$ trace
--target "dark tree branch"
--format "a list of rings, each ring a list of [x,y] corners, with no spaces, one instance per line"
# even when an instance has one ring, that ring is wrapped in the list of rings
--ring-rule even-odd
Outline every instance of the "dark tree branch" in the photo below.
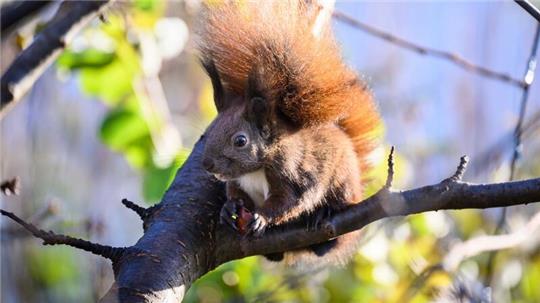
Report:
[[[129,209],[133,210],[140,218],[143,222],[143,229],[145,232],[148,226],[149,219],[159,208],[159,206],[154,206],[156,205],[146,208],[142,207],[131,201],[127,199],[124,199],[120,202]]]
[[[540,22],[540,12],[533,4],[526,0],[514,0],[515,2],[525,10],[538,22]]]
[[[464,174],[468,164],[469,159],[468,156],[463,156],[460,158],[460,162],[453,176],[451,176],[448,180],[450,181],[457,182],[462,180]]]
[[[374,195],[362,202],[334,215],[317,230],[309,230],[304,226],[296,224],[269,229],[262,238],[245,238],[218,223],[219,211],[225,200],[223,184],[203,171],[200,162],[204,141],[204,137],[196,144],[191,155],[177,175],[162,201],[146,219],[147,228],[137,243],[131,247],[114,249],[80,240],[43,232],[23,222],[12,214],[2,211],[3,214],[15,220],[38,237],[46,240],[46,244],[58,238],[55,243],[67,244],[115,259],[113,265],[116,281],[107,294],[103,297],[102,302],[161,302],[169,300],[181,300],[185,292],[193,282],[217,266],[228,261],[249,256],[279,252],[305,247],[361,228],[374,221],[393,216],[404,216],[428,211],[446,209],[487,208],[524,204],[540,201],[540,178],[495,184],[471,184],[460,181],[467,164],[467,158],[463,157],[455,173],[450,177],[436,184],[405,191],[392,190],[386,186]],[[389,179],[386,183],[391,185],[392,152],[389,157]],[[142,210],[130,204],[131,209]]]
[[[120,257],[124,249],[94,243],[84,240],[64,235],[55,234],[54,232],[50,231],[47,232],[36,227],[32,224],[28,223],[12,213],[0,209],[0,214],[11,219],[20,225],[34,236],[43,240],[43,245],[57,245],[62,244],[78,248],[109,259],[114,262]]]
[[[129,200],[124,198],[121,202],[127,208],[132,210],[144,221],[148,215],[149,211],[149,209],[142,207],[133,202]]]
[[[395,148],[396,147],[392,146],[389,154],[387,163],[388,167],[387,178],[385,185],[386,188],[389,189],[392,187],[393,180],[394,174],[394,152]]]
[[[35,14],[50,4],[55,2],[50,0],[44,1],[35,1],[14,1],[3,4],[0,10],[0,35],[4,38],[12,32],[15,27],[26,19]]]
[[[437,184],[406,191],[389,191],[385,188],[366,200],[334,216],[319,230],[308,231],[303,228],[288,229],[283,232],[270,234],[260,239],[248,239],[248,241],[242,241],[242,249],[245,256],[278,252],[285,246],[287,250],[300,248],[332,238],[361,228],[374,221],[388,217],[403,216],[436,210],[503,207],[540,201],[540,178],[523,181],[501,183],[497,184],[471,184],[459,181],[459,177],[463,174],[466,158],[463,158],[456,173],[451,177]]]
[[[523,181],[496,184],[478,185],[460,182],[468,160],[463,156],[454,175],[437,184],[406,191],[394,191],[386,186],[376,194],[361,203],[333,216],[319,230],[307,230],[305,226],[291,225],[286,227],[270,229],[262,238],[245,238],[218,224],[218,213],[224,201],[223,185],[207,174],[200,168],[200,158],[204,139],[196,145],[192,154],[178,174],[156,211],[146,218],[148,225],[143,237],[133,246],[123,249],[106,247],[78,239],[46,233],[26,223],[10,213],[1,212],[16,221],[48,244],[68,244],[115,260],[114,265],[117,280],[102,302],[161,302],[170,298],[181,299],[185,291],[195,280],[222,263],[247,256],[279,252],[300,248],[361,228],[370,223],[387,217],[408,215],[432,210],[500,207],[540,201],[540,178]],[[389,158],[389,177],[386,184],[391,184],[393,164],[391,151]],[[143,208],[127,203],[131,209],[141,212]]]
[[[4,116],[6,111],[11,107],[31,88],[33,84],[50,64],[58,57],[66,46],[73,38],[75,34],[85,26],[93,19],[112,1],[103,0],[101,1],[66,1],[62,3],[57,13],[44,30],[37,35],[31,45],[22,52],[15,60],[1,78],[0,89],[0,119]]]
[[[47,205],[38,211],[29,218],[26,221],[31,223],[35,225],[40,223],[50,217],[58,214],[58,210],[59,206],[54,201],[50,201]],[[22,238],[26,238],[31,236],[33,236],[23,229],[12,227],[8,227],[6,228],[0,229],[0,241],[4,242],[6,241],[10,241]]]

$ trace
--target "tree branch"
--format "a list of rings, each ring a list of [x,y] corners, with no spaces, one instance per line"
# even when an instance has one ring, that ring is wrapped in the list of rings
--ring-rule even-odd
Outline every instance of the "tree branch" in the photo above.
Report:
[[[59,207],[55,201],[49,201],[43,208],[39,210],[30,217],[26,221],[34,224],[38,224],[50,217],[58,214],[58,209]],[[33,236],[26,231],[22,229],[13,227],[8,227],[0,229],[0,241],[3,242],[7,241],[11,241],[22,238]]]
[[[16,26],[24,20],[40,11],[48,5],[54,3],[53,1],[37,1],[14,1],[3,4],[0,9],[0,34],[3,38],[7,36]]]
[[[133,202],[129,200],[124,198],[121,202],[127,208],[132,210],[144,221],[149,214],[149,209],[142,207]]]
[[[33,84],[45,70],[61,53],[66,46],[73,38],[75,34],[79,31],[98,15],[108,4],[115,0],[102,0],[100,1],[66,1],[62,3],[57,13],[49,23],[45,29],[37,35],[31,45],[23,51],[15,60],[1,78],[0,82],[0,119],[4,116],[7,111],[11,107],[31,88]]]
[[[57,245],[62,244],[78,248],[109,259],[114,262],[120,257],[124,249],[103,245],[72,237],[55,233],[51,231],[47,232],[34,226],[33,224],[27,222],[10,212],[0,209],[0,214],[11,219],[20,225],[34,236],[43,240],[43,245]]]
[[[540,11],[531,3],[527,0],[514,0],[517,4],[529,13],[536,21],[540,22]]]
[[[460,181],[467,162],[467,157],[463,157],[455,174],[440,183],[406,191],[393,191],[385,187],[374,195],[360,203],[349,208],[342,212],[335,215],[318,230],[307,230],[303,227],[291,228],[279,233],[272,233],[259,239],[247,239],[241,243],[242,252],[247,256],[252,255],[272,253],[287,250],[302,248],[361,228],[374,221],[389,217],[410,215],[430,211],[454,209],[466,209],[475,208],[479,209],[517,205],[540,201],[540,178],[522,181],[493,184],[471,184]]]
[[[148,224],[148,218],[155,212],[159,209],[159,208],[160,207],[155,205],[147,208],[142,207],[133,202],[129,200],[124,198],[121,202],[126,208],[130,209],[136,213],[140,218],[143,222],[143,230],[146,231]]]
[[[116,281],[101,302],[161,302],[169,300],[181,300],[185,292],[193,282],[222,263],[247,256],[279,252],[305,247],[351,231],[359,229],[374,221],[393,216],[403,216],[427,211],[447,209],[485,208],[524,204],[540,201],[540,178],[495,184],[471,184],[462,182],[461,178],[466,167],[467,159],[463,157],[455,173],[450,177],[436,184],[405,191],[396,191],[387,186],[364,201],[336,214],[313,231],[296,222],[286,226],[271,228],[260,238],[245,238],[225,226],[219,225],[219,211],[225,200],[223,184],[203,171],[201,164],[201,156],[205,141],[204,136],[197,144],[160,203],[145,219],[146,229],[143,235],[135,245],[123,249],[113,264]],[[391,184],[393,161],[389,158],[390,167],[387,184]],[[41,239],[42,233],[36,233]]]

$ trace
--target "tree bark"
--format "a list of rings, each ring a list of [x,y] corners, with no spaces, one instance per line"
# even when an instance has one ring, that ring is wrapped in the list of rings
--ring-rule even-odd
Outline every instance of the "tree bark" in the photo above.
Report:
[[[223,183],[206,173],[201,166],[201,156],[205,142],[204,135],[196,144],[190,156],[178,173],[160,203],[150,208],[144,208],[124,199],[122,203],[140,216],[143,222],[144,234],[135,245],[128,247],[112,247],[42,230],[7,211],[0,210],[1,214],[10,218],[22,226],[36,237],[42,239],[45,245],[67,245],[111,259],[116,281],[100,302],[179,302],[194,281],[219,265],[229,261],[255,255],[283,252],[309,246],[361,228],[374,221],[395,216],[404,216],[433,210],[499,207],[530,203],[540,201],[540,178],[495,184],[470,184],[461,181],[468,160],[463,157],[455,173],[450,177],[436,184],[405,191],[396,191],[391,188],[393,176],[393,148],[388,161],[389,168],[386,185],[377,193],[361,202],[333,215],[319,226],[310,228],[299,222],[268,229],[262,237],[244,237],[230,228],[219,224],[219,212],[225,200]]]
[[[540,201],[540,178],[523,181],[483,185],[474,185],[460,182],[466,164],[463,160],[458,171],[453,176],[437,184],[407,191],[394,191],[387,187],[365,201],[334,216],[319,229],[309,231],[303,226],[291,226],[285,229],[270,230],[261,238],[244,238],[219,223],[219,211],[225,200],[223,184],[207,174],[201,167],[200,158],[204,143],[204,138],[196,144],[190,157],[179,172],[159,205],[153,208],[145,220],[146,231],[143,236],[133,247],[127,248],[122,257],[113,264],[116,278],[115,284],[101,302],[171,302],[180,301],[193,282],[215,267],[228,261],[254,255],[285,251],[324,241],[335,236],[360,228],[372,222],[386,217],[407,215],[431,210],[498,207]]]

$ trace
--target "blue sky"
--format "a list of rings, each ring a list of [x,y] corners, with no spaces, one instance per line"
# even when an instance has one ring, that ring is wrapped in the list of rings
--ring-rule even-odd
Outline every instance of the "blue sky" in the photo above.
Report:
[[[388,142],[394,145],[414,163],[424,158],[428,161],[417,182],[429,181],[447,174],[461,154],[473,155],[482,151],[513,129],[517,116],[521,95],[521,89],[513,85],[474,74],[440,58],[418,55],[335,20],[335,30],[346,58],[367,80],[374,91],[386,121]],[[474,63],[501,72],[507,73],[518,79],[523,77],[535,30],[536,21],[512,1],[457,2],[453,1],[410,2],[361,2],[337,2],[336,8],[363,22],[423,46],[453,52]],[[531,88],[528,113],[532,113],[540,108],[538,100],[540,83],[536,82]]]

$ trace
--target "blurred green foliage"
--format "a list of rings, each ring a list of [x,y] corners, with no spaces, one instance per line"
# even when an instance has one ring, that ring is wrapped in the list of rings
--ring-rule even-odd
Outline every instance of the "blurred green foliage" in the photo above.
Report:
[[[43,285],[45,287],[50,287],[56,284],[69,284],[79,273],[73,256],[70,250],[65,247],[54,247],[54,248],[41,251],[32,251],[32,257],[28,259],[31,263],[29,267],[30,268],[30,272],[36,282]],[[58,261],[59,259],[63,261],[60,264]]]
[[[143,178],[143,196],[149,203],[158,201],[172,181],[176,171],[186,158],[186,151],[179,148],[176,155],[166,155],[172,160],[163,162],[160,155],[156,154],[156,137],[159,137],[165,123],[160,116],[148,109],[152,106],[145,91],[140,88],[144,75],[141,66],[141,55],[138,42],[129,37],[131,31],[148,32],[163,13],[164,2],[147,0],[135,2],[132,8],[132,18],[129,27],[124,18],[116,15],[109,16],[107,22],[103,23],[97,28],[90,29],[85,34],[86,40],[82,49],[67,49],[56,62],[59,69],[77,73],[82,91],[97,98],[109,107],[109,111],[104,118],[99,131],[99,137],[103,143],[113,150],[123,154],[132,167],[141,171]]]
[[[72,249],[68,247],[55,246],[48,249],[32,250],[28,250],[28,265],[30,277],[37,286],[45,290],[43,301],[57,302],[60,301],[66,301],[89,302],[81,298],[90,298],[91,289],[81,289],[80,281],[86,276],[84,274],[87,269],[81,267]]]

